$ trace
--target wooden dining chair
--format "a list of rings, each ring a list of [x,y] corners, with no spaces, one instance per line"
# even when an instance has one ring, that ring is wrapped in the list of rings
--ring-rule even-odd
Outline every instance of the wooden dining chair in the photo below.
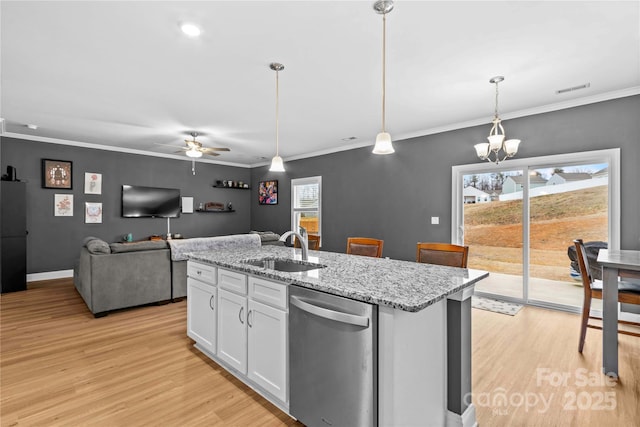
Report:
[[[308,249],[313,250],[320,250],[320,236],[316,235],[309,235],[305,238],[307,238],[308,245]],[[294,245],[295,248],[299,248],[302,246],[297,238],[295,238]]]
[[[349,237],[347,241],[347,248],[346,253],[350,254],[373,257],[382,258],[383,246],[384,241],[382,240],[371,238],[353,237]]]
[[[463,268],[467,268],[467,263],[469,247],[451,244],[441,243],[424,243],[418,242],[416,250],[416,261],[420,263],[426,263]]]
[[[579,267],[583,284],[584,296],[578,352],[582,353],[585,341],[587,328],[602,329],[600,326],[589,324],[589,319],[600,319],[590,315],[591,302],[593,298],[602,299],[603,282],[599,280],[594,280],[590,270],[586,251],[582,239],[576,239],[574,242],[576,249]],[[623,303],[640,305],[640,284],[630,282],[618,281],[618,301]],[[640,337],[640,334],[632,331],[619,330],[618,333]],[[618,321],[621,323],[630,324],[640,326],[639,322]]]

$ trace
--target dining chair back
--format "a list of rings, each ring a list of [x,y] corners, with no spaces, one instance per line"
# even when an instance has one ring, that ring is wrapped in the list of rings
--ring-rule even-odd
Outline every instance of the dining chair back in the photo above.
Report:
[[[347,241],[347,248],[346,253],[350,254],[373,257],[382,258],[383,246],[384,241],[379,239],[370,238],[354,237],[349,237]]]
[[[416,250],[416,261],[420,263],[425,263],[464,268],[466,268],[467,264],[469,247],[458,245],[442,243],[418,242]]]
[[[591,302],[593,298],[602,299],[603,282],[599,280],[594,280],[589,267],[589,262],[583,241],[582,239],[575,239],[574,243],[584,291],[584,297],[581,320],[581,326],[579,340],[579,352],[582,353],[585,342],[587,328],[602,329],[601,326],[594,325],[589,323],[589,319],[601,319],[590,315]],[[618,281],[618,301],[623,303],[640,305],[640,284],[629,282]],[[640,337],[640,333],[623,330],[618,330],[619,333]],[[619,323],[630,324],[640,326],[640,323],[635,322],[619,321]]]
[[[316,235],[307,235],[308,249],[313,250],[319,250],[320,248],[320,236]],[[297,238],[295,238],[294,242],[294,246],[295,248],[299,248],[302,246]]]

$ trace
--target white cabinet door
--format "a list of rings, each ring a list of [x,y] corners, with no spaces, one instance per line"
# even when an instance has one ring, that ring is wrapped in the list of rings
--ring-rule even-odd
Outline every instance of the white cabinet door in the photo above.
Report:
[[[247,312],[247,298],[225,290],[220,288],[218,295],[218,308],[219,312],[218,323],[218,357],[222,360],[241,373],[246,375],[247,369],[247,328],[246,324]]]
[[[187,335],[194,340],[205,350],[213,354],[216,354],[216,306],[217,288],[209,284],[187,277],[187,311],[188,315],[187,322]]]
[[[276,309],[250,299],[249,304],[249,314],[247,319],[248,327],[248,377],[283,402],[287,402],[287,317],[286,312]]]

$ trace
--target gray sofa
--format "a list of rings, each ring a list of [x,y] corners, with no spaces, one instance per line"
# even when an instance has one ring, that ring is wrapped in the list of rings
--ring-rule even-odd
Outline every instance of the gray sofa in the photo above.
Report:
[[[81,249],[80,256],[74,272],[74,281],[76,288],[95,317],[101,317],[111,311],[123,308],[168,301],[171,299],[171,271],[170,252],[165,241],[153,241],[124,244],[112,244],[101,250],[95,248],[103,248],[107,244],[99,239],[87,242]]]
[[[114,310],[148,304],[179,300],[187,296],[186,261],[190,252],[247,247],[260,247],[263,242],[273,242],[272,236],[264,237],[257,233],[164,241],[145,241],[129,243],[114,243],[108,244],[99,238],[91,237],[86,238],[77,263],[74,269],[74,285],[95,317],[101,317]]]

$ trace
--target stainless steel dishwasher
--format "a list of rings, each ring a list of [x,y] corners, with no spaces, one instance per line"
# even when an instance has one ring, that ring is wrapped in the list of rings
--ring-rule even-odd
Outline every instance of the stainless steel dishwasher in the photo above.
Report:
[[[290,414],[308,427],[345,426],[376,426],[378,421],[377,404],[377,306],[295,286],[290,286],[289,309]]]

